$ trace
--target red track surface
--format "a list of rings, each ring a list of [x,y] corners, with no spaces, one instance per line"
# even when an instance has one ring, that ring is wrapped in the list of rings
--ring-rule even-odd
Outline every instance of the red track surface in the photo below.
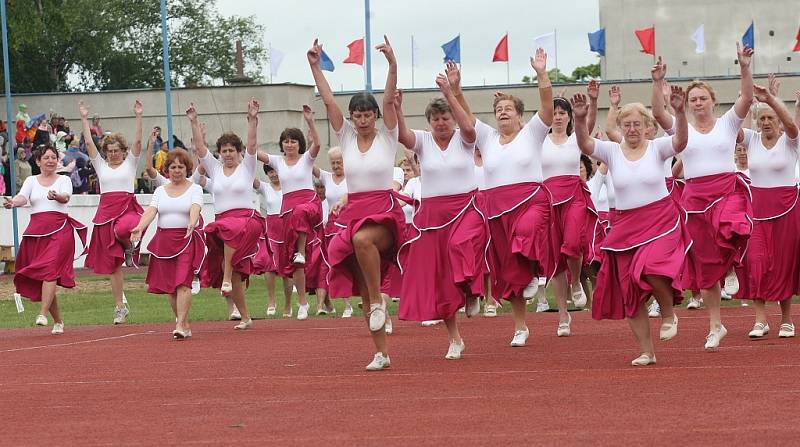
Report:
[[[424,328],[408,322],[395,322],[395,334],[390,337],[392,369],[368,374],[363,368],[371,358],[371,344],[363,320],[256,321],[254,330],[236,333],[229,322],[194,324],[194,338],[186,342],[171,341],[167,325],[69,327],[62,337],[49,336],[49,328],[0,331],[0,401],[3,407],[0,440],[1,445],[174,445],[182,444],[311,445],[473,445],[619,445],[623,444],[792,445],[800,439],[800,429],[793,421],[800,395],[800,338],[777,339],[778,316],[770,315],[774,330],[764,340],[752,341],[745,336],[752,324],[751,309],[727,308],[722,311],[729,334],[717,353],[705,353],[702,348],[707,327],[707,313],[680,311],[680,334],[672,342],[656,344],[658,365],[639,369],[628,365],[638,353],[626,322],[593,322],[586,311],[573,316],[573,337],[556,338],[556,314],[530,314],[528,323],[532,333],[527,348],[509,348],[512,326],[510,317],[463,319],[462,332],[468,348],[462,361],[444,361],[447,345],[445,327]]]

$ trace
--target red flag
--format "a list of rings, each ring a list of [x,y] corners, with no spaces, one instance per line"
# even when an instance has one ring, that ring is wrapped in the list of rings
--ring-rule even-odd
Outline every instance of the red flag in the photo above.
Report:
[[[505,62],[509,62],[508,49],[508,34],[505,34],[496,47],[494,51],[492,62],[499,62],[497,61]]]
[[[800,52],[800,28],[796,37],[796,39],[797,41],[793,50],[793,52]]]
[[[364,60],[364,39],[362,38],[354,41],[347,45],[349,50],[349,54],[347,58],[342,62],[344,63],[355,64],[363,66]]]
[[[655,27],[643,29],[635,31],[635,34],[640,43],[642,48],[641,52],[648,54],[655,55]]]

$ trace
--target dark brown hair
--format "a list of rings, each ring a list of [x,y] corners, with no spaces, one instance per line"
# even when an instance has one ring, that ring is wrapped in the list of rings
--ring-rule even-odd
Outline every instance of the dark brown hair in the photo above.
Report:
[[[244,146],[239,136],[232,132],[225,132],[218,139],[216,143],[216,147],[218,152],[220,151],[222,146],[226,145],[230,145],[234,147],[236,151],[241,153],[244,149]]]
[[[300,129],[296,128],[286,128],[281,132],[279,139],[279,143],[280,149],[282,153],[284,152],[283,147],[283,142],[288,139],[295,140],[299,142],[299,154],[305,153],[306,149],[306,142],[303,133]]]
[[[52,151],[58,160],[59,155],[58,152],[53,145],[49,144],[45,144],[40,146],[34,151],[33,156],[35,161],[40,161],[47,151]]]

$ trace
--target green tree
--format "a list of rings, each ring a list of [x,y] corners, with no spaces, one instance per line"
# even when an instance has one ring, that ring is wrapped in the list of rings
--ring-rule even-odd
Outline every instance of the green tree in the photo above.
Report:
[[[583,66],[576,67],[572,74],[572,78],[578,81],[587,81],[593,79],[599,79],[601,75],[600,67],[600,63],[599,62]]]
[[[154,0],[14,0],[8,7],[10,58],[13,93],[34,92],[144,88],[163,88],[160,10],[159,2]],[[170,45],[171,84],[175,86],[207,85],[224,82],[235,76],[235,40],[241,40],[244,48],[245,75],[260,80],[266,53],[262,42],[263,28],[251,17],[225,17],[219,13],[215,0],[170,0],[168,4],[168,34]]]
[[[566,83],[575,82],[575,79],[564,74],[558,68],[554,68],[548,71],[548,76],[553,84]],[[527,84],[532,84],[536,82],[536,76],[532,77],[528,75],[524,75],[521,81]]]

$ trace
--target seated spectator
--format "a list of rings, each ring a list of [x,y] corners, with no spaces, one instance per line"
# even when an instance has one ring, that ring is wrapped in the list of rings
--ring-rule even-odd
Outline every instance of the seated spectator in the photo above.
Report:
[[[26,178],[32,175],[32,170],[31,166],[28,162],[28,157],[24,148],[21,147],[17,149],[17,159],[14,164],[15,173],[16,179],[16,191],[19,191]]]

